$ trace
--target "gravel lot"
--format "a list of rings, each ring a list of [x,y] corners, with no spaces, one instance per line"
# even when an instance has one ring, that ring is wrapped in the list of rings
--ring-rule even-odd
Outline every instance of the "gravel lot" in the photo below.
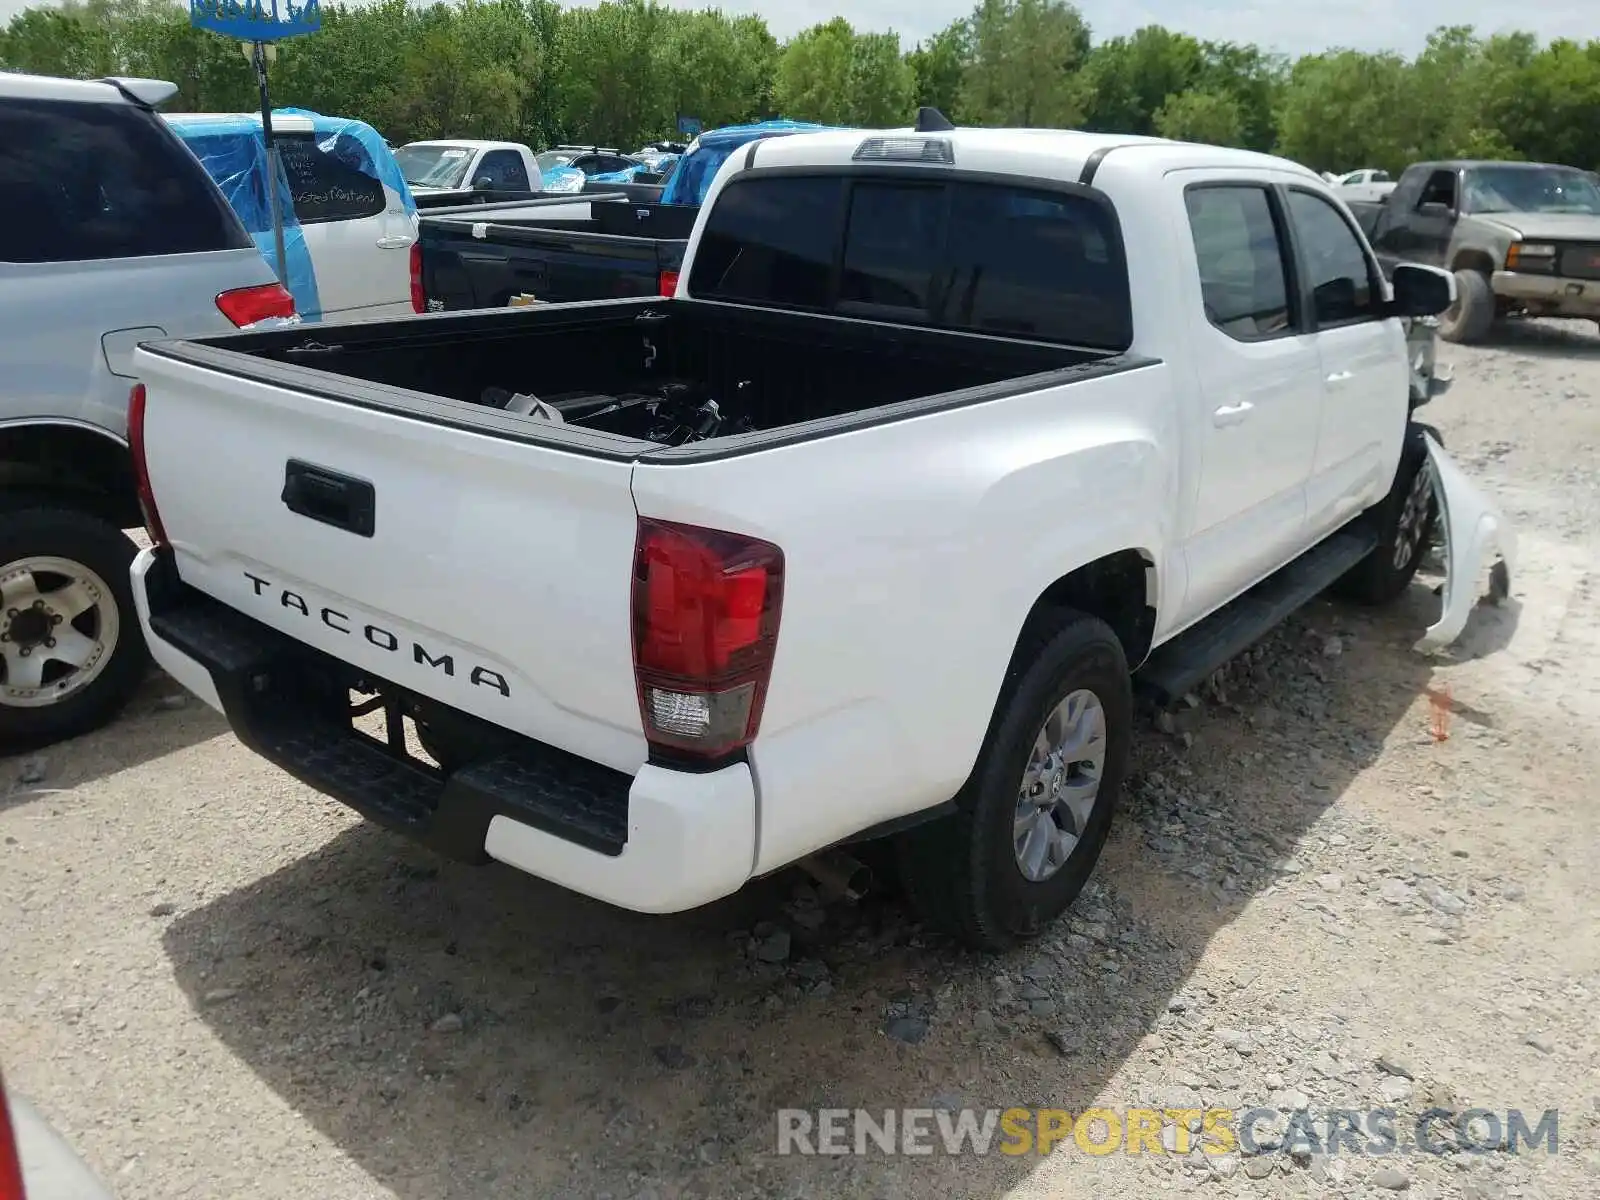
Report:
[[[1514,603],[1480,611],[1466,643],[1442,663],[1408,649],[1438,604],[1424,585],[1382,615],[1318,603],[1136,746],[1132,785],[1105,860],[1070,919],[1025,954],[983,961],[923,935],[892,897],[824,907],[796,874],[765,881],[730,901],[675,919],[619,913],[506,870],[443,864],[268,768],[234,742],[218,718],[159,677],[116,727],[33,759],[0,761],[0,1054],[9,1080],[63,1130],[123,1197],[841,1197],[1140,1197],[1167,1191],[1249,1196],[1592,1197],[1600,1193],[1600,946],[1595,779],[1600,776],[1600,456],[1600,343],[1590,327],[1537,322],[1484,349],[1442,348],[1458,382],[1429,412],[1460,461],[1500,499],[1523,537]],[[779,1107],[1235,1106],[1560,1111],[1558,1154],[1090,1156],[1069,1143],[1050,1156],[777,1157],[774,1113]],[[1448,690],[1448,737],[1433,735]]]

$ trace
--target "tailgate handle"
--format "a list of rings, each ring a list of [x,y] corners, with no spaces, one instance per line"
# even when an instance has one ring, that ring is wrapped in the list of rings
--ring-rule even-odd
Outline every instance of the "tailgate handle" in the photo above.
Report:
[[[281,498],[290,511],[316,521],[365,537],[375,536],[375,491],[373,483],[293,458],[286,463],[284,485]]]

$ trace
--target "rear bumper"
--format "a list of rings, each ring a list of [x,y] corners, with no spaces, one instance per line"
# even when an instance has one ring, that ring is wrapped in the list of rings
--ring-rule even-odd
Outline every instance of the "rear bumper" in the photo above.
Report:
[[[348,696],[352,686],[376,688],[391,702],[390,716],[424,714],[434,702],[396,689],[383,680],[357,679],[354,670],[185,585],[165,551],[142,550],[131,571],[142,628],[156,663],[222,714],[245,745],[296,777],[384,826],[453,858],[480,862],[494,859],[596,899],[641,912],[675,912],[695,907],[737,891],[751,876],[756,844],[756,795],[750,767],[742,761],[712,772],[692,773],[645,764],[634,777],[524,738],[508,735],[506,748],[447,773],[353,728]]]
[[[1600,281],[1582,280],[1520,272],[1498,271],[1492,275],[1492,289],[1496,296],[1512,300],[1539,314],[1590,318],[1600,318]]]

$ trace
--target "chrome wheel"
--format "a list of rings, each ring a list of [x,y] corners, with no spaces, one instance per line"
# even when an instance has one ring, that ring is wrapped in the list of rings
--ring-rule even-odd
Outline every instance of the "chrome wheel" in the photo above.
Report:
[[[1014,855],[1020,872],[1033,883],[1048,880],[1062,868],[1086,832],[1098,799],[1107,750],[1106,714],[1099,697],[1087,689],[1072,691],[1051,711],[1035,738],[1019,791],[1014,820]]]
[[[112,591],[102,576],[80,563],[50,555],[20,559],[0,566],[0,704],[23,708],[38,708],[56,704],[95,682],[112,659],[120,632],[119,609]]]
[[[1422,550],[1422,542],[1433,497],[1433,487],[1431,462],[1423,461],[1409,490],[1397,524],[1393,550],[1393,565],[1396,570],[1404,570]]]

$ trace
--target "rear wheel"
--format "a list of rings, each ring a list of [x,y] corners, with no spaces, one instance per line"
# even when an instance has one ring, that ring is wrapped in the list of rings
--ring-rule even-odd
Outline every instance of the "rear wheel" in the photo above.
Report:
[[[0,501],[0,749],[13,750],[37,746],[88,732],[111,720],[140,684],[148,659],[132,598],[129,569],[137,548],[123,532],[102,519],[73,509],[52,507],[46,499]]]
[[[1037,935],[1070,906],[1091,874],[1107,838],[1130,747],[1133,705],[1128,667],[1121,644],[1104,621],[1069,612],[1035,629],[1020,647],[973,775],[957,800],[956,814],[906,831],[898,840],[900,870],[908,894],[928,922],[977,949],[998,952]]]
[[[1457,301],[1440,318],[1439,333],[1445,340],[1456,343],[1473,343],[1481,341],[1490,333],[1496,318],[1496,303],[1489,277],[1480,272],[1466,269],[1456,271]]]

